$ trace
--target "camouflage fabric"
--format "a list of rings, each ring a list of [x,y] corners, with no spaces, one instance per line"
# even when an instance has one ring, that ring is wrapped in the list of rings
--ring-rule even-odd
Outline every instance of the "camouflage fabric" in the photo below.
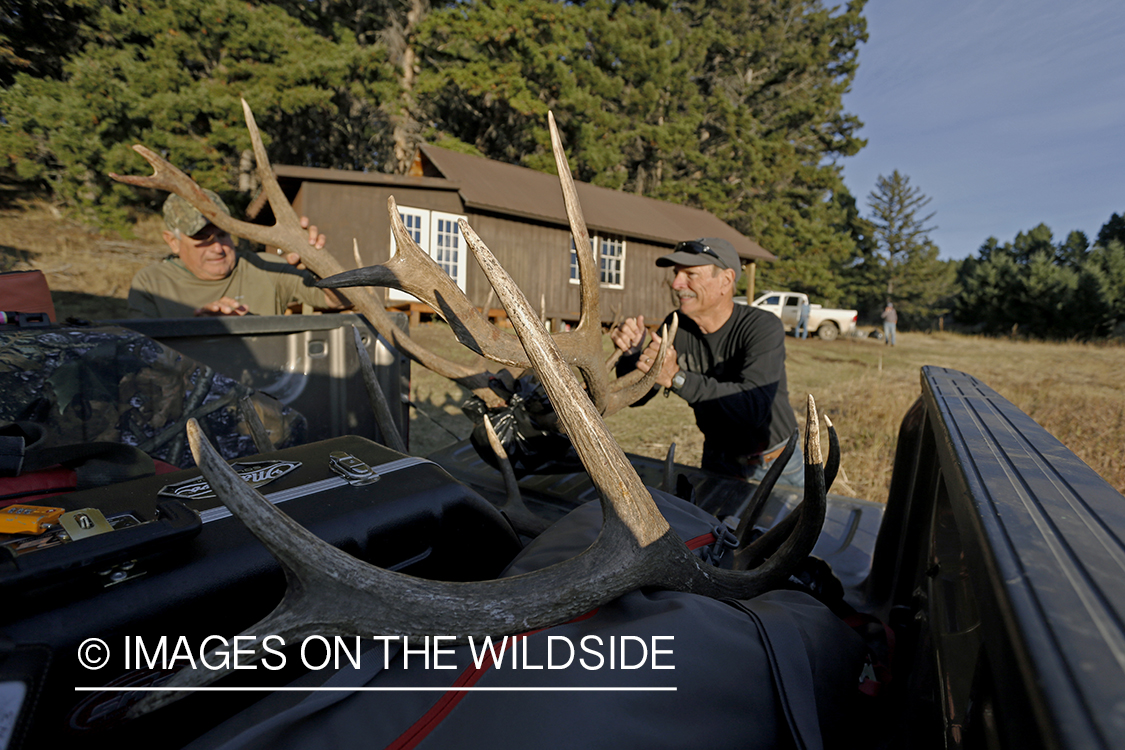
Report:
[[[238,410],[238,400],[251,391],[234,380],[147,337],[125,328],[107,327],[42,328],[0,332],[0,421],[32,421],[43,425],[48,432],[46,447],[93,441],[117,442],[135,446],[153,457],[184,468],[195,464],[186,447],[185,427],[188,417],[195,417],[224,457],[230,459],[258,453]],[[307,428],[304,416],[262,393],[251,396],[276,448],[304,443]]]
[[[184,235],[192,236],[201,231],[209,222],[199,211],[183,198],[175,194],[170,194],[163,205],[163,213],[166,226],[171,230],[178,230]],[[219,196],[211,190],[203,189],[204,193],[225,213],[230,214],[229,209]]]

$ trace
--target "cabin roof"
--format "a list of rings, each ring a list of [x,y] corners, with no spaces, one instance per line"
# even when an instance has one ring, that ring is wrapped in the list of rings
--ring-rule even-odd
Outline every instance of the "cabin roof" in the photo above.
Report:
[[[776,256],[707,211],[576,181],[576,190],[589,228],[671,245],[682,240],[703,237],[720,237],[731,242],[742,259],[749,260],[775,260]],[[466,207],[566,225],[567,217],[557,176],[477,156],[469,155],[430,145],[420,147],[424,173],[436,172],[457,184]]]
[[[522,167],[429,145],[420,147],[416,169],[426,176],[403,175],[275,164],[274,169],[279,177],[308,181],[379,185],[459,192],[466,209],[567,226],[568,222],[557,176]],[[670,246],[681,240],[703,237],[719,237],[729,240],[743,260],[776,260],[775,256],[708,211],[575,181],[587,225],[591,229]]]

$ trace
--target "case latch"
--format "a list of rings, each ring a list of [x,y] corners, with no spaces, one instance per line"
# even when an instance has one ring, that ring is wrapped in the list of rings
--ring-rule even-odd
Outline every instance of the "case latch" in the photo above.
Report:
[[[334,451],[329,454],[329,466],[352,486],[361,486],[370,484],[380,479],[380,475],[367,464],[358,458],[348,453],[341,451]]]

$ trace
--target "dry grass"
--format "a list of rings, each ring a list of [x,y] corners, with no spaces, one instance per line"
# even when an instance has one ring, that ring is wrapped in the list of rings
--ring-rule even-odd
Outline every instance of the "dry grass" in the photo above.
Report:
[[[973,374],[1026,412],[1121,491],[1125,492],[1125,388],[1118,373],[1125,369],[1125,346],[1002,340],[951,334],[899,333],[897,347],[887,347],[872,339],[823,341],[787,339],[790,399],[798,413],[803,415],[805,394],[813,393],[819,408],[831,416],[841,435],[845,484],[835,489],[848,495],[880,501],[886,500],[899,423],[920,392],[919,373],[923,364],[947,367]],[[675,441],[677,462],[698,466],[703,442],[690,408],[680,398],[658,398],[643,407],[624,410],[606,420],[624,450],[663,459],[670,443]],[[415,366],[412,372],[413,399],[430,415],[444,415],[457,435],[466,436],[471,426],[456,407],[468,395],[452,384]],[[446,325],[424,323],[414,336],[446,355],[469,361],[475,356],[457,346]],[[424,453],[453,441],[453,437],[416,416],[412,420],[412,450]]]
[[[136,227],[137,239],[125,239],[115,234],[97,232],[82,223],[64,218],[47,204],[35,202],[27,203],[17,202],[0,210],[0,272],[38,269],[45,273],[60,322],[68,317],[96,320],[128,317],[126,300],[132,276],[141,268],[164,257],[167,251],[160,235],[163,225],[158,217],[151,217]]]
[[[879,500],[886,498],[899,422],[919,393],[919,368],[924,365],[941,365],[973,374],[1024,410],[1115,486],[1125,493],[1125,391],[1120,374],[1125,368],[1125,346],[1110,344],[1042,343],[941,334],[902,334],[893,349],[871,339],[831,341],[787,339],[790,399],[803,415],[805,394],[812,393],[838,426],[843,446],[843,467],[848,485],[837,489],[858,497]],[[125,298],[135,270],[164,256],[160,219],[154,216],[136,227],[136,241],[97,232],[60,216],[45,204],[20,204],[0,194],[0,271],[38,268],[46,272],[60,319],[71,316],[96,320],[126,316]],[[644,407],[625,410],[607,420],[616,438],[627,451],[663,459],[670,442],[677,443],[677,461],[698,466],[703,442],[689,407],[680,398],[659,398]],[[471,425],[458,408],[468,395],[449,382],[414,365],[411,397],[431,419],[412,411],[411,440],[413,452],[424,454],[468,435]],[[414,335],[433,349],[463,362],[478,359],[454,341],[445,324],[423,324]]]

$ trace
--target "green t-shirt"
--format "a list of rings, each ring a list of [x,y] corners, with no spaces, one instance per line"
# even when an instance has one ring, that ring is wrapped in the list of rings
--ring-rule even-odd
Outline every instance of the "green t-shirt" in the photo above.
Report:
[[[134,276],[128,298],[128,307],[137,317],[156,318],[192,317],[196,309],[227,296],[246,306],[251,313],[259,315],[281,315],[289,304],[298,302],[320,308],[326,307],[325,292],[311,285],[313,278],[308,272],[299,270],[281,259],[275,259],[263,254],[238,252],[236,265],[228,277],[214,281],[201,280],[189,271],[177,257],[171,256],[160,262],[145,267]]]

